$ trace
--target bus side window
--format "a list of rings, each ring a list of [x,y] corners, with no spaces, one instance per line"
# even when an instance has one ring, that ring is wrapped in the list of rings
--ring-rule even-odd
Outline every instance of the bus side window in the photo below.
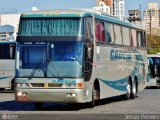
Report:
[[[15,44],[1,44],[0,47],[0,59],[15,59]]]
[[[114,25],[115,37],[115,44],[120,45],[124,44],[123,43],[122,38],[121,26],[117,25]]]
[[[123,40],[123,44],[129,46],[130,46],[130,32],[129,28],[125,27],[122,27]],[[133,46],[133,39],[132,42],[131,46]]]
[[[105,22],[105,40],[107,44],[111,42],[112,40],[111,41],[110,28],[110,24]]]
[[[115,38],[115,34],[113,24],[110,24],[109,26],[109,30],[111,38],[110,44],[114,44]]]
[[[142,47],[143,46],[142,37],[142,32],[138,31],[137,32],[137,45],[138,47]]]
[[[97,20],[95,22],[95,29],[96,41],[101,42],[103,42],[104,44],[105,40],[104,27],[104,23]]]
[[[86,20],[86,33],[88,37],[93,38],[93,25],[92,18],[91,17],[87,17]]]
[[[10,59],[15,59],[15,44],[10,44],[10,49],[9,53],[10,55]]]
[[[135,48],[137,46],[137,42],[136,31],[135,29],[131,29],[130,38],[130,46],[134,46]],[[132,45],[132,44],[133,44],[134,45]]]
[[[146,47],[146,34],[147,33],[143,32],[142,39],[143,47]]]

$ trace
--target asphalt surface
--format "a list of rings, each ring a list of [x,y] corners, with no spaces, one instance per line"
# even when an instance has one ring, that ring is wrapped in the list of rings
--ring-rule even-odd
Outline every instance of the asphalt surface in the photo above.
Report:
[[[98,105],[93,108],[88,108],[85,106],[80,104],[76,105],[71,105],[56,103],[44,103],[44,106],[42,110],[37,111],[34,107],[34,103],[26,103],[16,102],[14,99],[14,93],[10,93],[6,92],[7,93],[1,92],[0,95],[0,113],[3,117],[0,116],[0,119],[5,118],[5,115],[7,115],[8,119],[19,119],[29,120],[27,119],[30,118],[30,120],[43,119],[49,120],[54,118],[55,120],[62,119],[68,120],[81,119],[79,120],[88,119],[93,119],[91,120],[98,119],[120,119],[133,119],[138,118],[136,119],[143,117],[139,115],[150,114],[160,114],[160,89],[154,88],[149,88],[151,89],[146,89],[139,93],[137,97],[134,99],[128,100],[124,100],[121,96],[119,97],[108,98],[99,102]],[[160,115],[156,115],[158,116],[154,116],[156,120],[157,119],[160,119]],[[152,118],[153,116],[145,116],[146,120],[148,118]],[[128,118],[127,114],[128,115],[131,115],[129,114],[133,114],[135,115]],[[47,118],[42,118],[45,117]]]

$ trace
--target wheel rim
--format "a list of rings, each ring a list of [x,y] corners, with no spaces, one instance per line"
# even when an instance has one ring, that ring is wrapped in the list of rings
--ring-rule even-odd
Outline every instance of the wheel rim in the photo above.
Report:
[[[131,87],[130,83],[128,83],[127,88],[127,94],[130,95],[131,91]]]
[[[135,81],[133,81],[133,85],[132,90],[134,96],[136,93],[136,88]]]

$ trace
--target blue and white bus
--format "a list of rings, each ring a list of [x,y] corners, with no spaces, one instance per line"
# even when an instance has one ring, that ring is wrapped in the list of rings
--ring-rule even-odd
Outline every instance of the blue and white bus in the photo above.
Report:
[[[148,55],[148,75],[149,79],[148,77],[146,85],[148,87],[159,87],[160,85],[160,54],[152,54]]]
[[[145,30],[128,22],[122,21],[115,17],[91,10],[48,10],[44,11],[40,11],[23,14],[21,16],[17,41],[16,64],[16,81],[15,79],[16,89],[15,95],[17,101],[27,102],[31,101],[35,102],[35,107],[42,106],[42,102],[81,103],[88,103],[90,107],[94,106],[96,100],[115,96],[124,95],[126,99],[135,98],[138,92],[144,89],[146,84],[147,55],[146,48]]]
[[[8,41],[1,40],[0,43],[0,91],[4,90],[5,89],[12,89],[14,88],[14,84],[15,68],[15,55],[16,41],[10,41],[6,40]]]

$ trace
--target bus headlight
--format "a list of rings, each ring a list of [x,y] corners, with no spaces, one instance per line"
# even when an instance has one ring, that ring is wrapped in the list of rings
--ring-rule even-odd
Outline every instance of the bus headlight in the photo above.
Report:
[[[27,96],[27,93],[25,92],[18,91],[17,94],[18,97],[25,96]]]
[[[17,92],[17,96],[19,97],[22,96],[22,92]]]

